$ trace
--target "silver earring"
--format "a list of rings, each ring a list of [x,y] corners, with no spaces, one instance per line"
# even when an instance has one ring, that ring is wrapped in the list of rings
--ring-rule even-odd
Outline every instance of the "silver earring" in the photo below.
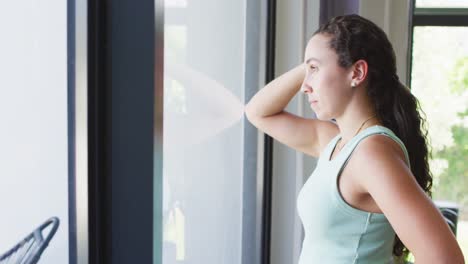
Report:
[[[356,83],[354,82],[352,82],[351,85],[351,87],[354,87],[352,88],[356,87]]]

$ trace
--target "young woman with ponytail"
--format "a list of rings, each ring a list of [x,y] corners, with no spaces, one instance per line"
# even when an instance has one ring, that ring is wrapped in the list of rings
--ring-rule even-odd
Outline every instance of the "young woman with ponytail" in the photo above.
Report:
[[[269,83],[254,96],[245,107],[245,113],[250,122],[260,130],[288,146],[309,155],[319,158],[316,168],[304,185],[297,198],[297,209],[304,228],[304,235],[299,264],[327,263],[332,264],[357,263],[363,264],[388,263],[401,263],[411,251],[417,264],[464,263],[464,258],[453,234],[431,199],[432,178],[428,164],[429,155],[427,137],[427,131],[418,101],[406,86],[401,83],[396,73],[395,52],[385,33],[372,22],[357,15],[347,15],[333,18],[318,28],[306,46],[304,62]],[[307,119],[289,113],[284,110],[291,99],[300,91],[305,93],[317,118]]]

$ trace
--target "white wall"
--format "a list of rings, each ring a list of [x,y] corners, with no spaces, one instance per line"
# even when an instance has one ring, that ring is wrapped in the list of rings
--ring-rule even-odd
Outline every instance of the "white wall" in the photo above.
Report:
[[[58,216],[61,222],[58,230],[42,257],[42,263],[68,263],[68,167],[67,158],[68,154],[67,143],[67,66],[66,1],[60,0],[43,1],[22,0],[20,1],[0,1],[0,30],[1,34],[0,49],[0,119],[2,123],[0,131],[0,255],[22,239],[40,224],[52,216]]]
[[[384,30],[393,46],[396,54],[397,69],[397,73],[402,83],[406,83],[406,79],[408,48],[408,26],[409,20],[408,16],[409,12],[409,0],[360,0],[360,7],[359,14],[375,23]]]

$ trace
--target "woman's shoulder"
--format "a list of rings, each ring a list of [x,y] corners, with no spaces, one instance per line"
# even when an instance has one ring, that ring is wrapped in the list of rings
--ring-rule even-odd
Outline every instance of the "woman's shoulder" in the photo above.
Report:
[[[357,178],[355,178],[361,191],[368,193],[369,186],[368,182],[382,181],[383,182],[390,182],[397,179],[394,175],[394,173],[398,173],[401,177],[404,174],[411,178],[411,171],[408,165],[404,151],[397,141],[385,134],[373,134],[365,138],[357,145],[355,150],[348,165],[350,172]]]
[[[359,153],[362,155],[372,157],[372,154],[377,154],[380,152],[390,153],[397,156],[401,157],[405,160],[406,147],[399,137],[390,129],[384,126],[379,125],[375,125],[366,129],[358,140],[358,143],[355,151],[358,152],[352,155]]]
[[[366,137],[367,139],[360,143],[361,146],[364,150],[364,154],[372,156],[374,154],[379,154],[379,152],[384,152],[380,154],[385,154],[392,155],[399,158],[405,162],[409,167],[410,163],[408,152],[404,143],[393,131],[386,127],[382,126],[375,126],[371,128],[370,135]]]

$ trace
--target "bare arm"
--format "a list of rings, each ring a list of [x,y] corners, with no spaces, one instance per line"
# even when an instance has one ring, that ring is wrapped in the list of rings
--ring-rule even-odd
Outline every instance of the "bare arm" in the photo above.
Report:
[[[360,171],[359,182],[362,186],[373,198],[385,215],[401,240],[413,254],[417,263],[451,264],[465,264],[463,254],[454,236],[439,210],[421,188],[407,165],[401,148],[388,148],[392,144],[398,144],[385,136],[375,136],[373,140],[362,141],[360,149],[361,154],[355,155],[357,167],[367,168]]]
[[[323,146],[335,135],[339,132],[337,126],[329,121],[323,121],[316,119],[311,119],[303,118],[287,112],[284,110],[293,97],[300,91],[305,75],[305,65],[301,64],[273,80],[269,83],[254,96],[245,107],[246,116],[250,122],[260,130],[286,145],[297,150],[312,156],[318,157]]]
[[[304,64],[300,64],[294,68],[278,77],[269,83],[262,89],[259,90],[246,106],[246,115],[253,117],[266,117],[280,113],[288,104],[293,97],[299,92],[304,79],[305,71]]]

